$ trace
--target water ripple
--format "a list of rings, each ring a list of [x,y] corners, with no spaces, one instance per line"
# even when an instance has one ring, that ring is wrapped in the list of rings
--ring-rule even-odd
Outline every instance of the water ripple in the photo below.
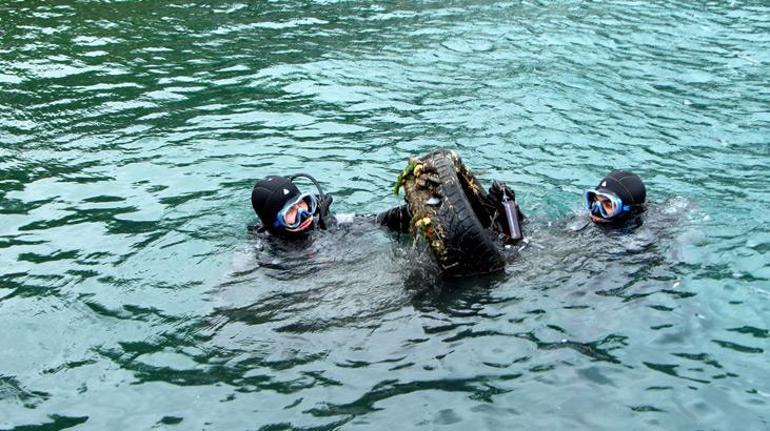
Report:
[[[180,425],[187,429],[433,427],[497,429],[524,422],[535,428],[613,428],[632,421],[640,428],[691,428],[695,417],[704,428],[727,429],[739,418],[746,429],[767,429],[768,278],[767,158],[770,42],[767,4],[756,1],[706,2],[431,2],[366,5],[342,2],[248,4],[234,1],[140,3],[99,1],[66,5],[16,0],[0,7],[0,320],[4,328],[0,358],[0,428],[148,428]],[[514,188],[526,214],[529,243],[512,251],[505,275],[462,281],[442,280],[421,249],[366,224],[316,237],[302,248],[246,233],[253,218],[247,194],[259,176],[308,171],[333,195],[338,212],[372,213],[402,203],[389,189],[407,157],[441,146],[457,149],[482,180],[501,179]],[[646,179],[651,202],[640,229],[620,234],[585,225],[580,194],[613,167],[629,167]]]

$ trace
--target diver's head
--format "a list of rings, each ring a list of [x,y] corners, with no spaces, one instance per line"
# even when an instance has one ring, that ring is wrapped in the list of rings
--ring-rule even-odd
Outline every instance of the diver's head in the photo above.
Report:
[[[590,215],[591,220],[596,223],[611,223],[624,222],[643,212],[646,198],[646,189],[643,182],[637,175],[627,171],[615,170],[602,179],[594,190],[586,190],[585,195],[585,203]]]
[[[279,176],[269,176],[256,183],[252,191],[251,200],[254,210],[261,220],[264,227],[270,232],[277,235],[289,237],[300,236],[313,228],[317,205],[317,200],[314,194],[302,194],[290,178]]]

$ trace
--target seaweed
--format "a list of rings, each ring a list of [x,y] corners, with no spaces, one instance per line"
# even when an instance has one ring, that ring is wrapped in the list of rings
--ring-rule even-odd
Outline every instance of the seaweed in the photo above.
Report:
[[[402,172],[398,176],[394,184],[393,189],[394,195],[399,195],[399,190],[402,186],[404,181],[409,175],[413,175],[416,169],[419,165],[419,160],[415,158],[410,158],[409,162]]]
[[[432,236],[433,230],[431,224],[431,218],[427,217],[423,217],[418,220],[414,220],[413,218],[412,222],[419,233],[426,237]]]

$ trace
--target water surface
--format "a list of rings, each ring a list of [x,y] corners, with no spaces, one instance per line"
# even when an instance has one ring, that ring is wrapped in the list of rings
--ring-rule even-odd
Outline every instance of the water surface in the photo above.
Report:
[[[0,328],[0,429],[376,429],[399,428],[501,429],[505,428],[670,429],[768,429],[770,395],[770,258],[768,170],[770,125],[770,7],[762,1],[702,2],[532,2],[414,1],[379,5],[354,2],[143,2],[19,0],[0,5]],[[440,146],[456,149],[486,184],[496,177],[514,187],[528,219],[529,242],[503,275],[462,281],[442,281],[409,242],[367,225],[317,236],[303,248],[251,236],[245,227],[256,220],[249,205],[250,187],[259,176],[307,171],[321,180],[340,212],[374,213],[400,203],[389,187],[408,157]],[[579,223],[581,193],[612,168],[630,168],[645,179],[651,204],[643,227],[629,233],[608,232]]]

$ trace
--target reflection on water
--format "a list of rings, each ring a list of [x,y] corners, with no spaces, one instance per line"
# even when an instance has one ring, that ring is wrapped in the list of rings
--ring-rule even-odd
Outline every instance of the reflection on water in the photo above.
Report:
[[[533,428],[616,428],[619,422],[641,428],[731,428],[737,420],[747,429],[767,429],[770,248],[766,189],[770,46],[767,5],[753,0],[702,4],[675,2],[594,4],[582,2],[421,2],[378,5],[338,2],[49,2],[14,0],[0,7],[0,326],[0,429],[150,429],[244,429],[434,427],[497,429],[526,422]],[[455,148],[485,183],[498,178],[514,188],[527,216],[528,244],[505,250],[511,262],[504,274],[465,280],[442,280],[422,248],[367,224],[316,235],[301,247],[250,234],[244,227],[255,220],[247,198],[254,179],[269,174],[311,172],[334,197],[337,212],[373,213],[401,203],[389,190],[407,157],[440,147]],[[612,168],[629,168],[646,180],[651,204],[640,227],[622,233],[589,225],[579,213],[581,192]]]

